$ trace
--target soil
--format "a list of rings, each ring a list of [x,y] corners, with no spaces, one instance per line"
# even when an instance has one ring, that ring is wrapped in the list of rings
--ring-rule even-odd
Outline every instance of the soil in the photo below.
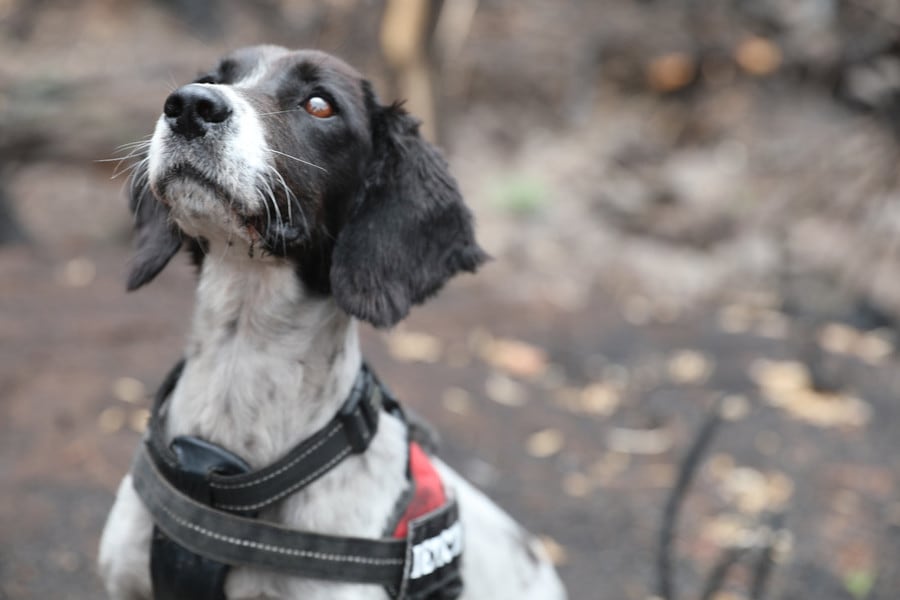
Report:
[[[545,541],[573,597],[606,600],[664,598],[894,600],[900,589],[900,404],[897,400],[897,164],[897,13],[891,2],[796,2],[793,14],[776,2],[736,3],[728,10],[711,3],[482,1],[456,55],[432,59],[439,109],[438,135],[479,223],[479,237],[495,259],[475,277],[461,277],[392,332],[363,331],[365,356],[402,401],[436,426],[445,458]],[[95,566],[98,535],[146,418],[151,393],[182,350],[192,304],[194,274],[183,257],[144,291],[124,293],[130,223],[116,163],[95,161],[125,155],[115,147],[148,135],[167,91],[208,66],[228,47],[267,41],[336,51],[374,78],[383,96],[390,96],[392,75],[377,53],[380,2],[357,0],[309,2],[22,2],[0,4],[0,285],[0,599],[101,597]],[[659,589],[664,514],[700,430],[715,423],[677,505],[671,555],[674,591]],[[737,561],[719,584],[711,574],[732,555]]]

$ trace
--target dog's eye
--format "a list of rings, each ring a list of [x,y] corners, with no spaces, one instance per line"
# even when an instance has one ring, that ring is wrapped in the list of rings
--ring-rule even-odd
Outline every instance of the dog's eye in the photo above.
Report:
[[[333,116],[335,112],[332,104],[320,96],[312,96],[304,104],[304,108],[309,114],[318,118],[327,118]]]
[[[201,84],[215,84],[216,80],[215,76],[211,75],[204,75],[195,79],[192,83]]]

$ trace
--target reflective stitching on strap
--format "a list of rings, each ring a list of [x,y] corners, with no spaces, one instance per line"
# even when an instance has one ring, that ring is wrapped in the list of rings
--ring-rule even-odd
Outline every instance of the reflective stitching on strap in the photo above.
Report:
[[[261,483],[279,475],[293,466],[320,447],[329,440],[342,428],[342,424],[338,423],[331,428],[327,435],[297,457],[274,472],[265,475],[259,478],[244,482],[238,483],[219,483],[213,480],[210,481],[210,487],[218,489],[237,489],[249,487]],[[236,507],[239,508],[250,508],[248,507]]]
[[[337,555],[305,550],[301,550],[251,541],[218,534],[186,520],[181,518],[161,503],[159,507],[173,520],[181,526],[188,528],[210,538],[222,541],[233,545],[252,548],[258,550],[286,555],[310,558],[335,562],[347,562],[380,566],[387,565],[399,565],[404,563],[404,559],[372,558],[350,555]]]
[[[246,505],[228,505],[216,504],[217,507],[228,510],[251,510],[260,508],[278,500],[285,496],[290,494],[310,481],[316,478],[322,473],[332,468],[338,462],[348,455],[352,450],[348,447],[343,450],[328,462],[306,477],[278,494],[272,497],[254,504]]]

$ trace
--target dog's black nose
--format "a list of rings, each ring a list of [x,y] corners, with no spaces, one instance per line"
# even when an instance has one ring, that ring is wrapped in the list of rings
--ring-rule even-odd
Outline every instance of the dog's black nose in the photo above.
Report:
[[[232,108],[226,96],[214,88],[206,85],[192,84],[181,87],[171,94],[166,100],[164,106],[164,115],[171,128],[175,133],[188,139],[203,136],[211,125],[226,121],[232,113]]]

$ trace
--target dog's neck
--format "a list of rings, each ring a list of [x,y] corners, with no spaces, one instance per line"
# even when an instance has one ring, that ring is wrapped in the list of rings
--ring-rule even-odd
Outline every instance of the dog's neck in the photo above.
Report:
[[[194,434],[233,451],[257,468],[273,462],[293,446],[325,425],[337,412],[350,391],[361,364],[355,321],[337,307],[331,298],[311,295],[303,288],[292,264],[282,259],[251,257],[238,247],[212,248],[203,262],[185,368],[172,397],[167,421],[169,435]]]

